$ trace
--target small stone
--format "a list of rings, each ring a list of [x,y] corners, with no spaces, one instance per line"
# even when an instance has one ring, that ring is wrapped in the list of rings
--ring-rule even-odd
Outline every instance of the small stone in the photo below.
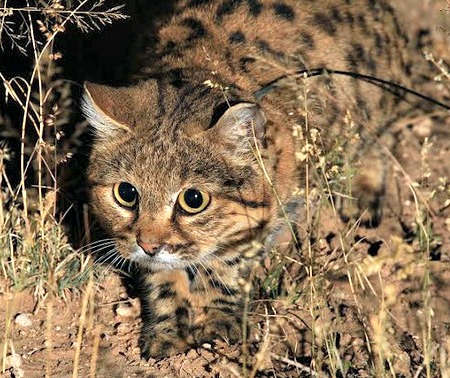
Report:
[[[126,292],[122,292],[119,294],[119,298],[123,300],[127,300],[128,298],[128,294]]]
[[[15,318],[15,324],[19,326],[20,327],[30,327],[32,324],[31,315],[27,313],[21,313],[23,314],[18,314]]]
[[[20,355],[16,354],[14,354],[6,356],[5,363],[6,366],[5,367],[6,369],[15,368],[19,368],[22,364],[22,359]]]
[[[116,315],[122,317],[133,317],[134,314],[133,307],[129,306],[125,304],[119,304],[116,309]]]
[[[423,139],[431,136],[432,128],[432,121],[429,117],[418,122],[413,128],[413,133],[418,137]]]
[[[117,334],[122,335],[129,333],[131,330],[129,325],[124,323],[120,323],[122,324],[118,324],[116,327]]]

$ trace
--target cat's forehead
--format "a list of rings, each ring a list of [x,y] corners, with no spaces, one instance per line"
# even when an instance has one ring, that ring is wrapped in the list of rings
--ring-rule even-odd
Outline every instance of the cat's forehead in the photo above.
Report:
[[[207,181],[211,183],[219,182],[226,176],[233,175],[233,170],[221,154],[212,150],[210,145],[206,145],[201,139],[197,139],[180,134],[172,137],[158,133],[146,135],[136,131],[115,148],[109,148],[109,155],[104,155],[102,159],[105,167],[97,170],[111,172],[114,176],[114,180],[120,179],[135,182],[139,182],[148,186],[166,187],[183,185],[189,183],[193,184],[198,182]]]

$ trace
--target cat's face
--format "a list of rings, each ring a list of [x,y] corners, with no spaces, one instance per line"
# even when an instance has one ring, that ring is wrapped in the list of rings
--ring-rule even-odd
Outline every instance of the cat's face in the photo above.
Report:
[[[166,101],[166,115],[155,117],[158,109],[150,109],[159,101],[147,100],[154,95],[155,84],[142,85],[137,89],[113,89],[89,84],[85,111],[97,134],[91,158],[89,174],[92,207],[101,225],[114,240],[117,252],[122,256],[154,270],[174,268],[185,268],[193,264],[205,263],[214,256],[225,261],[236,259],[262,231],[273,215],[270,190],[258,161],[256,147],[262,152],[266,119],[261,109],[252,103],[240,103],[231,107],[207,130],[198,116],[199,108],[180,109],[177,101]],[[144,108],[136,108],[134,115],[126,99],[123,112],[118,112],[117,105],[120,98],[132,99],[135,95],[147,99]],[[181,112],[189,110],[194,116],[184,114],[166,117],[178,107]]]

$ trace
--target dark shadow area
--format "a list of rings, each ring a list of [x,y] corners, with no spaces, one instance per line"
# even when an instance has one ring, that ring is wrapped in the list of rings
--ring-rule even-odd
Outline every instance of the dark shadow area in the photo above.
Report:
[[[160,24],[165,22],[174,11],[174,0],[129,0],[124,2],[123,13],[129,16],[126,20],[118,20],[109,25],[102,26],[101,30],[84,33],[73,24],[68,23],[65,30],[55,40],[53,51],[61,54],[61,58],[54,65],[55,71],[46,89],[57,86],[48,102],[48,109],[44,109],[44,118],[54,112],[55,103],[60,109],[64,103],[64,118],[54,127],[45,128],[44,141],[56,147],[55,157],[50,155],[44,157],[53,170],[52,175],[44,175],[43,182],[52,191],[55,187],[52,176],[57,178],[58,197],[56,219],[63,222],[72,245],[77,248],[96,238],[96,227],[90,218],[87,205],[88,197],[86,174],[92,137],[89,128],[80,111],[80,105],[83,92],[83,81],[90,81],[112,85],[127,85],[134,73],[138,72],[145,51],[149,52],[157,40],[156,31]],[[12,100],[5,101],[5,87],[0,87],[0,147],[6,144],[11,156],[6,162],[6,175],[12,188],[17,188],[21,179],[21,170],[20,163],[23,115],[23,110]],[[34,57],[32,45],[28,44],[22,52],[13,46],[3,33],[0,55],[0,71],[7,80],[16,77],[29,78],[34,66]],[[28,161],[33,154],[39,137],[33,126],[27,124],[24,142],[24,160]],[[37,183],[37,168],[33,158],[26,174],[26,184],[32,193]],[[14,14],[10,25],[21,25],[24,15]],[[118,5],[118,1],[106,0],[103,9],[109,9]],[[15,7],[27,6],[26,2],[20,0],[14,3]],[[44,17],[36,12],[36,18],[32,20],[37,24]],[[37,92],[37,84],[32,93]],[[7,184],[2,180],[2,186]],[[37,102],[36,97],[31,101]]]

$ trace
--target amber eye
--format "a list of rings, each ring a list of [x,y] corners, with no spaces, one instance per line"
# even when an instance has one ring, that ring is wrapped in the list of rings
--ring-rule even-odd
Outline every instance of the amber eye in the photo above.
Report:
[[[127,182],[119,182],[114,185],[113,190],[114,196],[118,203],[123,206],[129,208],[134,208],[137,202],[138,194],[137,190],[134,186]]]
[[[178,197],[178,203],[182,210],[189,214],[194,214],[198,213],[202,211],[207,207],[210,202],[210,196],[207,192],[193,188],[189,188],[181,191]]]

